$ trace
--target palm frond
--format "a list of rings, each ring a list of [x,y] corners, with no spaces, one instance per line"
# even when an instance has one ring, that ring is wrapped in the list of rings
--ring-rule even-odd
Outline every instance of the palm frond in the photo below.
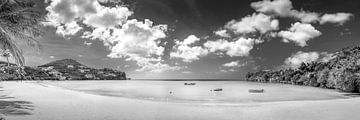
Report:
[[[5,50],[9,50],[18,65],[24,65],[25,62],[21,48],[20,49],[15,41],[26,41],[29,46],[35,47],[41,49],[40,43],[36,38],[42,35],[40,24],[44,20],[44,16],[38,11],[34,8],[34,4],[31,2],[23,0],[1,0],[0,3],[0,43]]]

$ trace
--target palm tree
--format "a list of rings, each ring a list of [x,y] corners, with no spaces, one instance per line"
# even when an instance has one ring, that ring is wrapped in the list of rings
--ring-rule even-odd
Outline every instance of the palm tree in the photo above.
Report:
[[[39,43],[35,38],[41,35],[40,23],[44,20],[42,13],[37,10],[35,4],[26,0],[0,0],[0,49],[3,49],[4,51],[8,51],[15,60],[16,64],[22,66],[25,62],[21,48],[18,48],[17,41],[25,41],[31,46],[35,47],[40,48]]]
[[[9,57],[11,56],[9,52],[7,51],[3,51],[1,55],[1,57],[5,57],[7,61],[7,66],[9,67],[10,66]]]

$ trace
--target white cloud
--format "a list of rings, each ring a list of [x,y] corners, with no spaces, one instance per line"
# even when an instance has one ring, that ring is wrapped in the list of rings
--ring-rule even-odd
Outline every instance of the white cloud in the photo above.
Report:
[[[159,63],[161,62],[153,63],[147,62],[149,63],[142,64],[139,66],[143,66],[141,68],[136,70],[136,71],[140,71],[141,72],[146,71],[160,73],[168,71],[175,71],[183,69],[184,67],[175,66],[171,66],[167,64]]]
[[[183,74],[190,74],[194,72],[188,71],[182,71]]]
[[[171,58],[179,58],[183,59],[184,62],[191,62],[195,60],[199,60],[201,58],[199,57],[205,56],[208,54],[208,50],[203,48],[200,46],[189,46],[192,44],[200,40],[199,38],[194,35],[191,35],[189,36],[181,42],[180,41],[176,41],[176,45],[174,47],[175,51],[171,52],[170,55]]]
[[[102,41],[110,50],[108,57],[113,58],[125,58],[128,60],[135,61],[139,67],[138,71],[143,71],[162,72],[168,70],[176,70],[182,68],[177,66],[172,66],[162,63],[161,57],[165,48],[159,45],[161,39],[166,38],[167,25],[153,25],[152,20],[146,20],[142,22],[135,19],[129,20],[127,18],[134,13],[125,6],[120,5],[111,7],[102,5],[100,4],[98,0],[52,0],[50,4],[46,9],[48,11],[47,20],[48,21],[43,24],[57,28],[57,33],[64,36],[67,35],[74,35],[79,32],[83,28],[80,26],[85,26],[89,29],[83,29],[82,33],[82,38],[95,39]],[[120,3],[120,1],[108,0],[101,0],[100,2],[113,2]],[[88,41],[83,44],[92,45]]]
[[[292,17],[298,19],[303,22],[308,23],[317,22],[315,21],[319,20],[319,14],[314,12],[300,11],[293,9],[293,6],[291,1],[289,0],[262,0],[264,1],[260,1],[251,3],[251,7],[253,8],[258,12],[273,16],[286,17]]]
[[[334,58],[333,54],[326,52],[320,52],[322,53],[316,52],[304,52],[300,51],[296,53],[295,53],[285,60],[285,65],[289,67],[295,68],[299,67],[302,63],[321,62],[327,62],[332,59]]]
[[[325,14],[321,17],[320,24],[331,23],[335,23],[337,24],[342,25],[346,22],[350,20],[353,15],[354,14],[348,13],[336,13],[334,14]]]
[[[303,11],[299,11],[293,10],[291,14],[292,14],[292,16],[300,20],[301,22],[306,23],[312,23],[318,21],[319,21],[320,17],[319,19],[320,14],[319,13],[311,12]]]
[[[57,26],[56,33],[63,36],[69,35],[73,35],[80,31],[82,29],[84,29],[78,25],[75,21],[59,26]]]
[[[241,67],[245,65],[246,64],[240,64],[240,61],[231,61],[233,62],[226,63],[221,66],[226,67]]]
[[[49,58],[54,59],[56,57],[54,56],[49,56]]]
[[[185,40],[184,38],[184,41],[180,43],[184,45],[189,45],[194,43],[200,40],[200,38],[199,38],[194,35],[192,35],[188,36]]]
[[[218,52],[216,51],[224,52],[228,55],[232,57],[235,56],[248,56],[251,49],[252,51],[254,44],[257,44],[263,42],[258,40],[249,38],[239,38],[238,40],[229,42],[229,41],[221,39],[216,41],[208,41],[203,45],[211,52]]]
[[[291,26],[288,31],[281,31],[277,34],[281,37],[284,38],[284,42],[288,42],[290,41],[294,42],[298,45],[302,47],[306,46],[307,44],[306,42],[312,39],[321,35],[321,32],[317,30],[310,24],[296,22],[296,23]]]
[[[320,13],[312,12],[301,10],[301,11],[293,9],[292,1],[288,0],[262,0],[264,1],[260,1],[251,3],[251,7],[255,9],[258,12],[273,16],[286,17],[290,17],[295,18],[305,23],[311,23],[319,21],[321,24],[328,23],[336,23],[341,25],[348,21],[352,15],[353,14],[347,13],[326,14],[325,14],[321,17]]]
[[[327,62],[336,57],[333,55],[335,54],[326,52],[321,52],[320,55],[321,59],[318,60],[321,62]]]
[[[134,13],[124,6],[110,7],[101,6],[97,0],[51,0],[50,5],[45,9],[48,11],[47,18],[47,22],[44,23],[45,25],[52,26],[57,28],[57,33],[63,35],[73,35],[79,31],[79,27],[76,23],[76,21],[81,23],[87,26],[96,27],[113,27],[119,25],[127,20],[127,18]]]
[[[243,18],[239,21],[233,20],[229,22],[225,25],[225,28],[233,31],[234,33],[239,34],[253,33],[256,32],[264,33],[278,29],[279,21],[271,18],[270,16],[265,15],[261,13],[258,14],[254,13],[254,14],[247,16]]]
[[[226,37],[227,38],[231,37],[227,32],[227,30],[217,30],[219,31],[214,31],[215,34],[221,37]]]
[[[93,43],[85,41],[84,40],[84,44],[88,46],[91,46]]]
[[[291,16],[291,12],[293,8],[292,3],[290,0],[272,0],[274,1],[268,0],[262,0],[264,1],[253,2],[250,6],[256,10],[256,11],[270,15],[273,15],[282,17],[286,17]]]
[[[292,55],[284,61],[287,66],[295,68],[300,66],[303,62],[306,63],[310,63],[314,61],[316,61],[320,58],[320,54],[317,52],[304,52],[300,51]]]

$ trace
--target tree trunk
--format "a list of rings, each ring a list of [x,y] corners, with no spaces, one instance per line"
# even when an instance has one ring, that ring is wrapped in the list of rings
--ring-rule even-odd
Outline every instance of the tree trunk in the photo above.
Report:
[[[9,68],[10,64],[9,61],[9,57],[6,57],[7,61],[7,65]]]

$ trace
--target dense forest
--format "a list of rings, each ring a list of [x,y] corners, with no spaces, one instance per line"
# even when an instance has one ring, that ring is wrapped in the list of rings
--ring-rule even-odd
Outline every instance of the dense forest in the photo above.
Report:
[[[327,62],[319,62],[303,63],[297,68],[291,68],[276,70],[260,71],[246,74],[246,81],[263,82],[280,83],[297,85],[301,85],[319,87],[333,89],[337,89],[346,92],[360,92],[360,45],[355,47],[351,47],[345,48],[333,54],[333,58]]]

